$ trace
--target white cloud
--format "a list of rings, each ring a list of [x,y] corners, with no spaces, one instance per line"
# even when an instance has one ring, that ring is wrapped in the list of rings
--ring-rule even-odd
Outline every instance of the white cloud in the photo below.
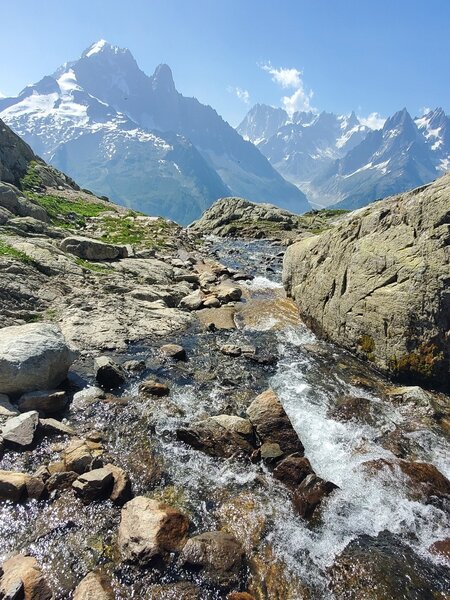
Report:
[[[4,98],[7,96],[1,92],[1,89],[0,92],[0,98]]]
[[[246,104],[250,104],[250,95],[248,91],[237,86],[235,87],[230,86],[227,88],[227,92],[235,94],[238,98],[240,100]]]
[[[295,111],[307,111],[314,110],[311,105],[311,100],[314,93],[310,90],[305,90],[304,84],[302,78],[302,71],[295,68],[274,68],[270,62],[265,64],[259,65],[261,69],[267,72],[272,76],[272,80],[283,88],[291,88],[295,90],[292,95],[283,96],[282,101],[284,108],[291,117]]]
[[[275,68],[270,63],[260,65],[262,69],[272,75],[272,80],[280,85],[284,88],[293,88],[297,89],[302,85],[301,78],[302,72],[297,69],[293,68]]]
[[[381,129],[384,125],[386,118],[382,117],[378,112],[372,112],[366,117],[357,116],[362,125],[364,125],[374,130]]]

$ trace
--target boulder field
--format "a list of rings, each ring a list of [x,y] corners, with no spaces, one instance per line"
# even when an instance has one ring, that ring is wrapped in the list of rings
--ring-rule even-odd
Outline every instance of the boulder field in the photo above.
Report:
[[[301,240],[286,249],[283,268],[283,283],[288,293],[298,304],[302,318],[313,331],[370,361],[378,369],[409,381],[416,380],[448,389],[450,357],[449,337],[450,319],[450,172],[431,184],[372,204],[349,215],[332,228],[316,236]]]

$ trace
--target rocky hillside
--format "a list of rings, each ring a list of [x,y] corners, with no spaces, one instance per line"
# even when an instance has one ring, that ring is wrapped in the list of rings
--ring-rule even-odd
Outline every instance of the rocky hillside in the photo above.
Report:
[[[419,380],[448,388],[450,357],[448,341],[450,298],[449,294],[450,274],[449,258],[450,224],[450,173],[429,185],[379,202],[351,214],[334,228],[319,235],[301,241],[288,248],[284,259],[283,280],[288,293],[297,301],[302,318],[316,332],[369,360],[377,367],[402,378]]]
[[[263,238],[288,242],[303,236],[319,232],[327,228],[348,211],[342,210],[330,210],[312,211],[300,216],[270,204],[257,204],[241,198],[230,197],[220,199],[203,214],[201,218],[190,225],[189,230],[201,234],[210,234],[225,237],[241,237],[255,239]]]

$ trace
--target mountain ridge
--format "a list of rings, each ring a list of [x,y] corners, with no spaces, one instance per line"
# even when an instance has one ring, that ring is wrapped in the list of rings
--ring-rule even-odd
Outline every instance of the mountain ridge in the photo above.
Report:
[[[85,50],[79,60],[65,63],[51,76],[46,76],[34,85],[25,87],[16,98],[0,99],[0,116],[44,159],[77,178],[82,185],[144,212],[156,213],[188,224],[219,197],[239,194],[256,201],[270,201],[296,212],[303,212],[310,208],[303,193],[281,176],[252,144],[246,141],[210,107],[202,104],[194,98],[186,98],[177,91],[169,65],[159,65],[152,76],[147,76],[139,67],[130,51],[100,40]],[[172,154],[185,157],[185,162],[178,164]],[[126,185],[133,177],[135,182],[128,193]],[[97,163],[96,175],[92,171],[92,156]]]
[[[336,115],[332,113],[320,112],[296,113],[290,118],[284,110],[264,105],[254,105],[237,129],[243,136],[252,140],[282,174],[304,191],[314,205],[353,209],[380,198],[405,191],[433,180],[450,167],[450,119],[441,108],[429,111],[421,117],[412,118],[405,108],[388,118],[381,129],[373,130],[362,124],[354,112],[349,115]]]

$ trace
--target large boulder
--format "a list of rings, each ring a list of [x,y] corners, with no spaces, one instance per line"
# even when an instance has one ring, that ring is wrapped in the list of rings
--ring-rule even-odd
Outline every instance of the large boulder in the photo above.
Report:
[[[235,416],[225,415],[217,415],[192,424],[189,427],[177,429],[177,438],[182,441],[190,445],[196,449],[201,450],[212,456],[228,458],[237,455],[251,455],[255,448],[254,434],[252,425],[249,420]]]
[[[120,523],[118,531],[118,546],[123,560],[146,565],[158,556],[163,556],[168,553],[180,550],[184,544],[189,525],[189,520],[184,514],[177,510],[152,499],[141,496],[138,496],[125,504],[122,510]]]
[[[422,188],[375,203],[353,213],[335,227],[316,236],[305,239],[289,247],[284,258],[283,281],[288,293],[296,300],[303,320],[318,334],[373,362],[378,368],[397,376],[449,387],[450,346],[447,339],[450,326],[450,259],[449,233],[450,213],[450,172],[436,181]]]
[[[17,188],[12,185],[9,185],[3,182],[0,182],[0,208],[3,208],[2,213],[10,216],[27,217],[31,217],[40,221],[47,222],[50,220],[45,209],[25,198]],[[9,221],[9,218],[5,220]]]
[[[290,420],[277,396],[273,390],[269,389],[258,396],[247,409],[247,416],[256,429],[256,433],[263,444],[278,444],[283,454],[287,454],[298,453],[303,456],[304,448],[297,434],[292,425]]]
[[[64,380],[75,357],[74,353],[69,347],[57,325],[46,323],[32,323],[24,325],[7,327],[0,329],[0,393],[13,394],[54,388]]]
[[[98,240],[91,238],[87,238],[80,236],[71,236],[64,239],[60,245],[61,249],[78,257],[85,260],[94,261],[114,260],[120,258],[126,258],[128,254],[125,246],[118,246],[104,243]]]

